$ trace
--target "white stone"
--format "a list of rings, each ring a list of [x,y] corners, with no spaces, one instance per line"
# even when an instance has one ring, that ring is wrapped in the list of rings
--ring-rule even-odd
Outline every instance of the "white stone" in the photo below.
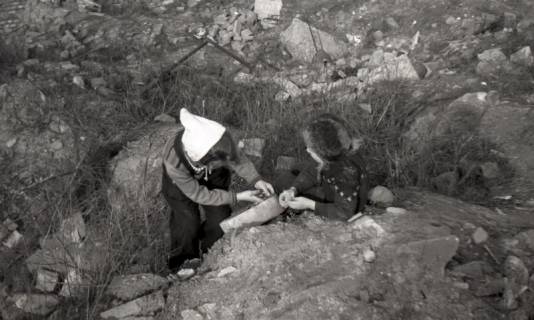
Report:
[[[195,274],[195,270],[191,268],[184,268],[186,269],[182,269],[177,272],[177,276],[182,280],[185,280],[190,278],[194,276]]]
[[[4,246],[11,249],[12,248],[13,248],[22,240],[23,236],[19,232],[15,230],[10,235],[3,243]]]
[[[365,262],[370,263],[374,262],[376,259],[376,254],[373,250],[369,249],[365,249],[363,253],[363,257]]]
[[[83,78],[81,76],[77,75],[78,76],[74,76],[72,82],[77,86],[83,89],[85,89],[85,84]]]
[[[58,283],[59,279],[59,275],[55,272],[42,269],[37,270],[36,283],[36,289],[40,290],[44,292],[53,292],[56,287]]]
[[[259,19],[278,19],[280,16],[280,12],[283,5],[282,0],[255,0],[254,5],[254,11]]]
[[[480,227],[478,227],[474,232],[472,235],[473,242],[476,244],[481,244],[487,241],[489,237],[488,233],[482,228]]]
[[[376,204],[383,205],[387,205],[391,204],[394,200],[395,198],[392,192],[387,188],[383,186],[377,186],[375,187],[369,191],[368,197],[370,202]]]
[[[221,270],[217,275],[218,278],[224,277],[238,270],[234,267],[232,265]]]
[[[500,48],[493,48],[495,49],[490,49],[486,50],[479,54],[478,53],[478,58],[480,61],[496,63],[501,63],[505,61],[507,61],[507,59],[506,55],[502,52]]]
[[[7,148],[11,148],[17,143],[18,139],[15,137],[7,141],[5,145],[6,145]]]

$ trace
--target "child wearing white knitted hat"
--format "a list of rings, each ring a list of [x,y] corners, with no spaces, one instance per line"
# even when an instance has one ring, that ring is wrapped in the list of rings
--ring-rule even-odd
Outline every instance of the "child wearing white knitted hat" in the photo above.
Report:
[[[230,216],[232,207],[237,201],[260,202],[259,192],[269,195],[274,193],[273,187],[261,178],[253,165],[237,147],[230,134],[225,127],[214,121],[192,114],[187,109],[180,109],[180,121],[183,127],[174,137],[167,142],[163,151],[163,169],[162,192],[171,208],[170,226],[171,238],[171,249],[169,261],[169,269],[174,270],[180,267],[185,261],[198,258],[210,248],[223,234],[218,223]],[[235,172],[249,183],[254,186],[256,190],[249,190],[238,193],[229,190],[232,172]],[[201,223],[199,205],[205,211],[205,221]]]

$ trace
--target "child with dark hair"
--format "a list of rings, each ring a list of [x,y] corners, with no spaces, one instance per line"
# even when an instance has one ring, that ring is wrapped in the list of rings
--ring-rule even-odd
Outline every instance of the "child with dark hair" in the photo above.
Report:
[[[225,127],[214,121],[191,114],[185,109],[181,109],[180,116],[180,121],[183,127],[174,138],[170,139],[165,145],[163,153],[163,165],[162,192],[171,209],[170,223],[171,247],[169,262],[169,269],[176,270],[187,261],[198,258],[210,248],[223,234],[219,223],[231,215],[231,205],[235,205],[239,201],[245,201],[257,203],[261,201],[260,192],[267,196],[274,193],[273,187],[261,178],[253,165],[237,147],[230,134]],[[230,191],[231,175],[233,171],[243,178],[258,190],[249,190],[237,193]],[[205,221],[201,223],[199,205],[203,208],[205,215]]]
[[[346,220],[363,210],[367,201],[368,185],[368,178],[362,158],[357,152],[360,146],[361,140],[352,138],[346,123],[335,115],[329,114],[323,114],[316,117],[305,126],[302,132],[302,136],[308,153],[318,165],[318,168],[302,170],[290,184],[291,187],[285,190],[280,194],[279,201],[282,206],[298,210],[313,210],[315,214],[331,219]]]

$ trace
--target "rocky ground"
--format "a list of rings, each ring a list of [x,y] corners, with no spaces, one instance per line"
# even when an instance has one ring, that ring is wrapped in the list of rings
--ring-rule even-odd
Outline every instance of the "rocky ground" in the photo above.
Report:
[[[529,0],[409,0],[333,1],[260,0],[216,1],[142,0],[131,2],[78,0],[58,1],[28,0],[21,18],[25,26],[0,37],[0,160],[1,168],[0,221],[0,319],[350,319],[534,319],[534,125],[534,57],[531,51],[534,38],[534,6]],[[173,282],[165,277],[166,210],[160,196],[160,150],[165,140],[176,132],[176,116],[183,105],[235,126],[237,141],[267,177],[303,158],[288,127],[297,127],[304,116],[319,110],[336,111],[351,120],[366,140],[370,172],[375,184],[386,184],[394,190],[395,200],[371,204],[367,212],[377,214],[349,222],[324,221],[308,213],[226,235],[209,253],[198,273]],[[228,82],[237,89],[230,94],[221,89]],[[400,131],[376,136],[390,127],[399,127]],[[179,82],[196,76],[203,82]],[[427,191],[406,186],[423,186]]]

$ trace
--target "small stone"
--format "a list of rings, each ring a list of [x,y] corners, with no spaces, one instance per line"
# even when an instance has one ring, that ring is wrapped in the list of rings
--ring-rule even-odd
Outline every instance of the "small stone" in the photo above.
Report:
[[[200,313],[194,310],[190,309],[182,310],[180,314],[183,320],[202,320],[205,318]]]
[[[283,5],[282,0],[255,0],[254,5],[254,11],[259,19],[263,20],[264,19],[278,19],[280,16],[280,12]]]
[[[83,89],[85,89],[85,86],[83,78],[80,76],[74,76],[72,82],[77,86]]]
[[[503,293],[504,289],[505,282],[503,278],[499,278],[497,279],[493,279],[480,281],[476,281],[472,283],[471,288],[475,296],[480,297],[494,296]]]
[[[18,224],[12,220],[8,218],[4,220],[3,225],[10,231],[14,231],[18,229]]]
[[[360,109],[361,109],[370,114],[372,113],[372,109],[371,104],[367,103],[359,103],[358,105]]]
[[[15,230],[9,236],[3,243],[4,246],[10,249],[14,248],[22,239],[24,237],[19,232]]]
[[[188,8],[192,8],[198,5],[201,1],[202,0],[188,0],[187,2],[187,6]]]
[[[69,297],[67,298],[79,296],[83,294],[85,285],[82,278],[81,274],[75,269],[69,270],[65,279],[59,295],[65,297]]]
[[[195,270],[191,268],[185,268],[183,269],[182,269],[177,272],[177,276],[178,276],[180,280],[186,280],[194,276],[195,274]]]
[[[479,60],[481,61],[497,63],[501,63],[507,60],[507,58],[500,48],[496,48],[492,49],[488,49],[477,55]]]
[[[0,241],[7,237],[9,233],[9,230],[4,225],[0,225]]]
[[[485,162],[480,165],[480,166],[482,170],[482,174],[484,178],[489,179],[494,179],[498,177],[499,177],[499,172],[500,172],[498,164],[494,162]]]
[[[369,249],[365,249],[363,253],[363,257],[365,262],[370,263],[374,262],[376,259],[376,254],[373,250]]]
[[[495,272],[491,265],[484,261],[473,261],[456,266],[451,270],[452,274],[473,279],[483,279],[487,276]]]
[[[198,311],[202,313],[207,319],[208,320],[216,320],[217,318],[217,307],[216,303],[207,303],[198,307]]]
[[[162,113],[154,118],[154,121],[164,123],[176,123],[176,119],[173,117],[165,113]]]
[[[290,100],[291,99],[291,95],[288,92],[284,91],[279,91],[275,96],[275,101],[280,102],[286,102]]]
[[[61,140],[56,140],[50,144],[50,148],[53,150],[61,150],[63,147],[63,142],[62,144]]]
[[[246,29],[242,30],[240,35],[243,41],[252,41],[254,38],[252,31],[249,29]]]
[[[276,166],[275,170],[280,171],[289,171],[293,169],[297,163],[297,159],[293,157],[287,156],[279,156],[276,162]]]
[[[504,28],[510,29],[512,30],[516,28],[517,22],[517,16],[513,13],[509,12],[505,12],[504,15]]]
[[[474,232],[472,235],[473,242],[476,244],[481,244],[487,241],[489,237],[488,233],[482,228],[480,227],[478,227]]]
[[[44,292],[50,292],[54,291],[59,281],[59,277],[58,273],[42,269],[37,270],[36,283],[36,289],[40,290]]]
[[[56,307],[59,303],[58,299],[55,295],[45,294],[16,294],[9,298],[9,300],[14,302],[15,306],[20,309],[27,313],[45,316],[51,313]]]
[[[379,41],[383,40],[384,36],[383,32],[379,30],[378,30],[374,32],[373,33],[373,37],[375,41]]]
[[[469,288],[469,284],[465,282],[459,281],[455,281],[454,283],[453,281],[453,286],[459,289],[466,290],[470,289]]]
[[[455,17],[451,16],[447,17],[447,18],[445,22],[447,25],[451,25],[455,24],[457,20],[456,19]]]
[[[233,37],[232,33],[229,32],[225,30],[221,30],[219,33],[218,38],[219,45],[224,46],[225,46],[229,44],[232,42],[232,37]]]
[[[15,145],[18,140],[16,137],[13,138],[7,141],[5,145],[6,145],[7,148],[11,148]]]
[[[97,77],[99,78],[93,78],[90,80],[91,86],[94,90],[98,89],[100,87],[106,87],[107,85],[107,83],[105,79],[101,77]]]
[[[503,304],[506,309],[510,310],[514,309],[517,305],[517,299],[522,293],[528,289],[529,276],[529,272],[522,260],[517,257],[513,256],[508,256],[505,261],[504,265],[505,285],[503,296]]]
[[[387,188],[383,186],[377,186],[372,189],[369,192],[368,198],[371,203],[379,205],[383,205],[385,206],[389,205],[393,202],[395,198],[392,192]]]
[[[386,210],[386,212],[397,215],[407,214],[407,210],[403,208],[393,207],[387,207]]]
[[[510,56],[510,61],[516,64],[521,65],[527,67],[531,67],[534,63],[534,57],[532,54],[530,46],[526,46],[514,53]]]
[[[534,26],[534,19],[532,18],[526,18],[522,20],[517,24],[517,30],[521,33],[525,32],[530,29],[530,27]]]
[[[221,278],[226,276],[238,270],[234,267],[232,265],[221,270],[217,275],[217,277]]]
[[[86,228],[84,220],[82,215],[80,211],[76,211],[72,216],[62,221],[60,229],[61,234],[63,239],[64,239],[68,242],[75,243],[81,243],[85,239],[86,235]]]
[[[241,148],[246,155],[253,156],[260,158],[261,158],[263,154],[263,150],[266,144],[265,139],[259,138],[251,138],[247,139],[243,139],[238,143],[238,147]]]
[[[396,21],[393,17],[387,17],[384,22],[385,22],[385,26],[390,30],[395,30],[400,28],[399,24]]]

